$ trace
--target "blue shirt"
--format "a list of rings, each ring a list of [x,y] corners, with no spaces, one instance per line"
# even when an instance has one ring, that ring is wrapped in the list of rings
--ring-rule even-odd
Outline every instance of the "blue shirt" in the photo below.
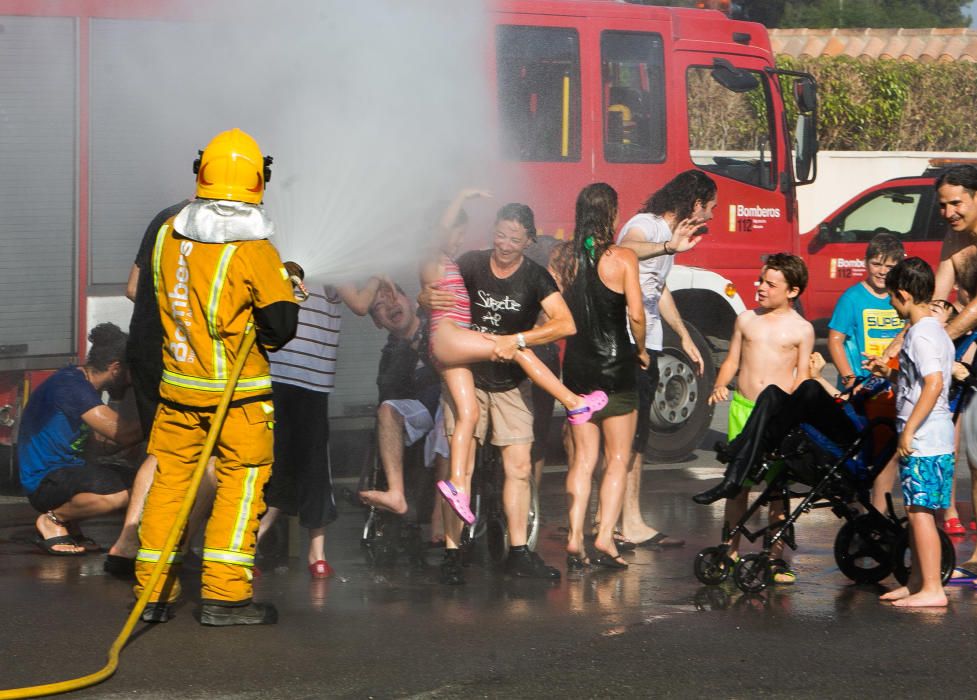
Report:
[[[102,405],[101,397],[80,368],[70,366],[61,369],[41,384],[31,395],[22,417],[18,441],[18,456],[21,484],[28,494],[33,493],[48,472],[67,467],[84,466],[83,451],[91,430],[80,417],[93,408]]]
[[[868,376],[868,372],[862,368],[864,354],[881,355],[905,324],[892,307],[887,294],[881,298],[872,293],[863,283],[857,283],[844,292],[838,301],[828,325],[830,329],[845,335],[844,350],[853,374],[857,377]],[[842,385],[841,376],[839,378],[839,389]]]

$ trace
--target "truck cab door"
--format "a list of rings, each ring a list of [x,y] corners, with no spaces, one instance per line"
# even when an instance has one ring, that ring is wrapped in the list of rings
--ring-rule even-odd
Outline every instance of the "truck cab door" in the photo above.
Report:
[[[721,271],[739,287],[748,306],[752,306],[750,291],[765,254],[795,250],[796,212],[791,203],[794,194],[789,160],[792,156],[783,130],[782,105],[777,78],[767,74],[765,61],[761,56],[739,55],[714,56],[699,50],[676,51],[672,80],[683,84],[682,92],[677,91],[669,112],[670,124],[684,120],[685,132],[669,144],[678,159],[713,176],[718,185],[718,201],[714,219],[709,225],[710,237],[697,252],[696,264]],[[676,115],[674,101],[684,100],[683,110]]]
[[[943,230],[936,209],[932,184],[896,185],[884,183],[857,197],[821,223],[809,243],[806,257],[810,275],[808,308],[814,317],[828,319],[840,295],[852,285],[865,279],[865,254],[868,243],[878,233],[891,233],[901,240],[908,256],[919,256],[934,266],[938,263]]]

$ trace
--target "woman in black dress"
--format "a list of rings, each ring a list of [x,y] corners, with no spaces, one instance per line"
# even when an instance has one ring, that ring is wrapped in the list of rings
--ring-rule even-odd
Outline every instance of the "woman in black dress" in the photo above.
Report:
[[[634,252],[613,244],[618,210],[617,192],[604,182],[586,186],[577,198],[574,239],[557,252],[552,266],[578,330],[568,339],[563,368],[565,385],[576,393],[607,392],[609,404],[594,415],[590,423],[570,426],[574,449],[567,477],[569,519],[567,562],[569,570],[587,568],[591,563],[584,550],[584,528],[594,470],[603,436],[605,467],[600,489],[601,521],[594,545],[598,553],[592,564],[612,568],[627,568],[619,555],[612,531],[621,511],[627,470],[636,423],[636,363],[646,368],[649,360],[644,346],[645,317],[638,277],[638,261]],[[637,350],[637,356],[627,330],[629,324]]]

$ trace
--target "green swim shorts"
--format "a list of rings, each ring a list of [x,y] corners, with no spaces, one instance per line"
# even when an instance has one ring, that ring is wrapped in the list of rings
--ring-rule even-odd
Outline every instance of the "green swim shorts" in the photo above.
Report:
[[[731,442],[741,433],[755,405],[755,401],[750,400],[744,397],[734,390],[729,408],[727,441]]]

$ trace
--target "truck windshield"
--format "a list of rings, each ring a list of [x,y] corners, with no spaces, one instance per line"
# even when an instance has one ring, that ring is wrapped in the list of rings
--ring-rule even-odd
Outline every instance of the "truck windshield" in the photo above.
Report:
[[[503,154],[506,158],[524,161],[578,161],[580,157],[580,96],[579,41],[576,30],[568,28],[546,28],[507,25],[497,27],[496,42],[499,111]]]
[[[713,75],[714,66],[692,66],[687,71],[687,93],[689,128],[689,148],[692,162],[703,170],[768,189],[773,189],[777,183],[775,156],[771,146],[775,142],[768,84],[764,75],[757,71],[739,70],[745,77],[739,86],[724,87]],[[754,82],[753,88],[745,89]]]
[[[665,157],[664,85],[663,70],[663,43],[659,34],[606,31],[601,34],[603,111],[604,117],[604,149],[606,162],[637,163],[662,162]]]

